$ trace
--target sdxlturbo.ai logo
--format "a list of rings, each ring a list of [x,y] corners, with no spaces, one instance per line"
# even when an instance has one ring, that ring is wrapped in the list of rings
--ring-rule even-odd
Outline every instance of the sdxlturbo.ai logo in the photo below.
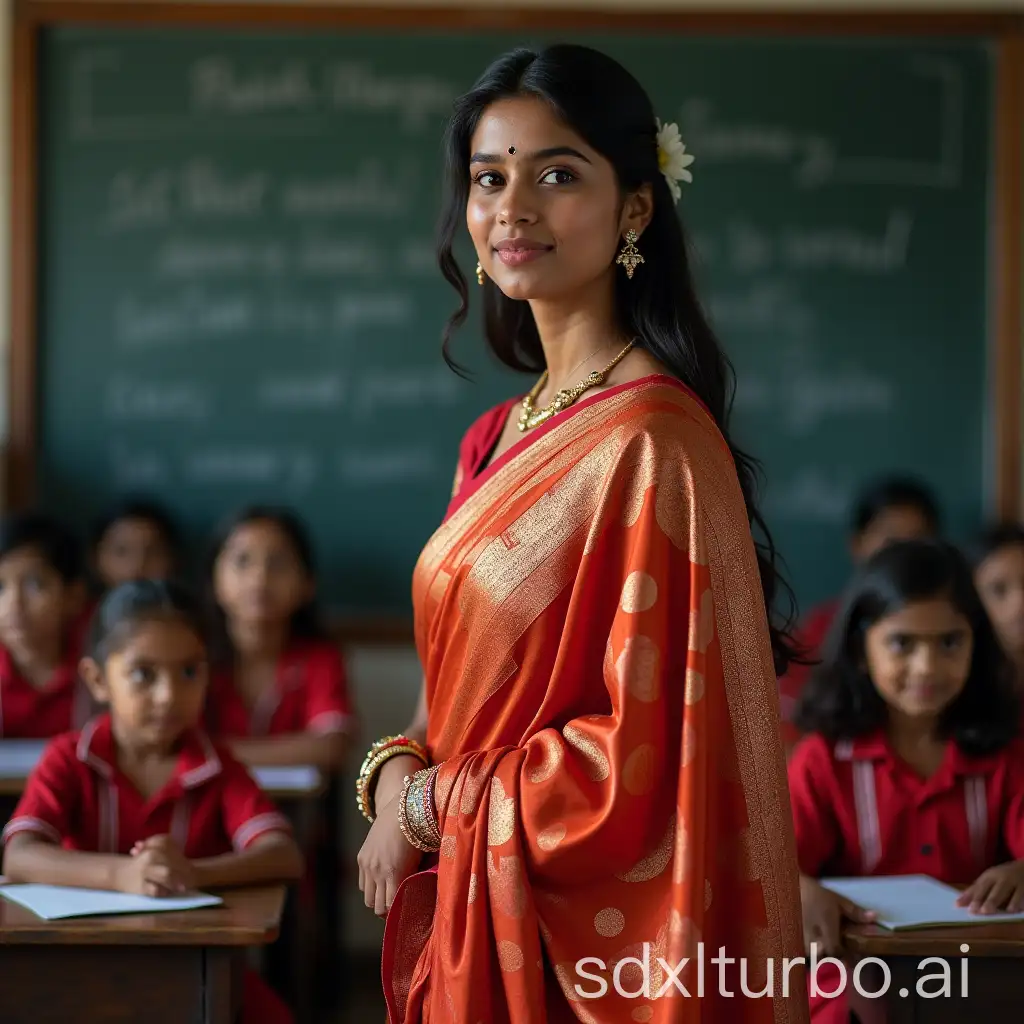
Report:
[[[775,998],[776,962],[773,957],[754,967],[746,958],[727,957],[724,947],[720,947],[717,955],[706,960],[704,943],[697,943],[696,957],[685,957],[672,966],[661,955],[651,959],[651,943],[643,943],[641,957],[625,957],[615,962],[611,968],[599,957],[585,957],[576,962],[576,974],[585,982],[593,982],[593,988],[576,982],[574,990],[581,999],[600,999],[609,993],[608,973],[616,994],[627,999],[657,999],[672,995],[705,997],[708,974],[715,975],[707,967],[717,968],[718,995],[724,998]],[[787,998],[796,986],[802,994],[809,978],[812,995],[834,997],[845,990],[849,980],[857,994],[867,999],[876,999],[886,994],[891,984],[890,967],[877,957],[862,957],[850,970],[841,959],[819,956],[817,943],[811,945],[811,956],[781,959],[781,997]],[[928,957],[919,961],[914,994],[923,999],[949,998],[954,995],[951,962],[938,957]],[[966,997],[968,989],[968,961],[965,956],[960,963],[960,997]],[[818,986],[818,971],[827,965],[829,982],[835,987],[828,989]],[[750,974],[763,980],[763,988],[752,990]],[[729,984],[736,979],[736,971],[726,971],[738,964],[739,993]],[[863,983],[866,969],[877,987],[869,988]],[[791,975],[796,966],[808,969],[797,973],[797,981],[791,982]],[[920,973],[924,967],[936,967],[937,971],[927,974]],[[642,979],[638,988],[628,987],[638,976]],[[652,978],[664,979],[656,989],[652,983]],[[970,947],[962,943],[960,953],[967,954]],[[910,996],[910,990],[900,989],[900,997]],[[682,975],[692,966],[685,984]]]

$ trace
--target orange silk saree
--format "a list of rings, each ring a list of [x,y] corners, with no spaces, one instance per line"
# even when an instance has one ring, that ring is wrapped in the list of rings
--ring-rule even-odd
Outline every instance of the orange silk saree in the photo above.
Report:
[[[684,386],[659,375],[600,394],[535,431],[463,488],[418,562],[413,584],[418,648],[426,678],[430,753],[440,767],[435,794],[444,841],[437,860],[402,883],[386,924],[382,974],[391,1024],[541,1024],[567,1021],[803,1024],[807,1018],[805,972],[798,966],[784,980],[782,960],[802,956],[798,879],[773,669],[754,549],[730,453],[712,419]],[[747,966],[710,963],[720,948]]]

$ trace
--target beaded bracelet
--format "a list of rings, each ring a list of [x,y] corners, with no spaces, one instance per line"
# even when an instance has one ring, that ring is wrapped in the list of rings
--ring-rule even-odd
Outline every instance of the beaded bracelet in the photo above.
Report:
[[[409,755],[417,758],[425,767],[429,765],[429,756],[422,744],[408,737],[400,735],[384,737],[373,744],[365,757],[356,781],[357,806],[365,818],[372,823],[375,817],[373,802],[373,795],[379,773],[384,764],[393,757],[401,755]]]
[[[434,853],[440,849],[442,838],[433,802],[434,780],[438,770],[438,766],[416,772],[413,776],[407,776],[398,809],[399,825],[403,835],[411,845],[423,852]]]

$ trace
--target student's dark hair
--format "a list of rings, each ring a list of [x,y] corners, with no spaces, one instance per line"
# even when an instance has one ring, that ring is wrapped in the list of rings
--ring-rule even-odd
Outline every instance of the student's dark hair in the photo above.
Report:
[[[438,238],[438,259],[443,276],[456,289],[461,303],[444,330],[444,354],[451,367],[460,370],[449,350],[453,335],[466,319],[470,300],[466,279],[453,254],[453,240],[464,220],[470,184],[469,163],[471,138],[484,110],[496,101],[517,96],[537,97],[614,167],[623,197],[649,184],[653,195],[653,216],[639,243],[647,261],[633,280],[616,274],[615,307],[620,331],[654,356],[705,403],[731,450],[755,540],[776,668],[780,674],[797,657],[789,631],[796,611],[792,593],[778,571],[775,547],[755,501],[759,465],[730,442],[728,423],[735,387],[732,367],[715,337],[696,294],[685,237],[669,187],[658,165],[656,114],[644,89],[624,67],[600,52],[577,45],[555,45],[540,50],[516,49],[498,58],[456,103],[445,137],[445,197]],[[537,374],[544,369],[543,347],[528,303],[508,298],[488,278],[482,289],[486,343],[501,362],[516,370]],[[788,598],[789,610],[781,623],[776,617],[776,598],[781,590]]]
[[[938,502],[933,492],[924,482],[909,476],[890,476],[874,480],[866,485],[856,500],[851,521],[851,529],[854,534],[861,533],[871,525],[876,518],[886,511],[895,508],[912,508],[918,511],[929,525],[933,533],[939,534],[941,526],[941,515]]]
[[[160,532],[172,553],[177,556],[179,552],[181,539],[179,528],[171,513],[156,500],[143,495],[128,495],[120,498],[106,509],[94,523],[91,535],[91,544],[94,549],[100,544],[111,527],[119,521],[133,519],[146,521],[153,524]]]
[[[214,591],[214,573],[216,563],[233,533],[241,527],[257,522],[268,522],[273,524],[285,535],[310,578],[316,579],[317,570],[313,546],[307,529],[298,515],[288,508],[266,505],[251,505],[238,511],[222,524],[217,532],[208,558],[207,569],[209,613],[213,630],[213,647],[215,660],[221,662],[231,658],[231,647],[224,613],[217,603]],[[320,640],[329,638],[316,599],[311,599],[296,610],[292,617],[290,628],[292,638]]]
[[[973,634],[973,653],[969,676],[962,692],[944,711],[939,722],[942,735],[954,739],[964,753],[977,756],[991,753],[1005,746],[1017,732],[1019,717],[1013,669],[1001,647],[973,583],[970,567],[956,547],[939,539],[895,542],[866,562],[849,587],[824,647],[821,663],[812,674],[798,705],[795,723],[802,732],[817,732],[834,741],[862,736],[884,726],[888,712],[868,673],[865,651],[865,634],[875,623],[914,602],[945,598],[969,621]]]
[[[75,535],[59,520],[45,513],[30,511],[10,515],[0,522],[0,559],[22,548],[32,548],[67,582],[75,582],[82,578],[83,564],[81,545]]]
[[[89,650],[92,658],[101,665],[127,641],[139,625],[157,620],[179,622],[191,629],[205,642],[204,623],[200,603],[192,593],[182,585],[172,581],[150,580],[139,580],[121,584],[111,590],[103,599],[92,618],[89,641]]]
[[[994,524],[986,528],[966,546],[965,552],[973,568],[976,569],[990,556],[1004,549],[1012,547],[1024,547],[1024,525],[1012,522]]]

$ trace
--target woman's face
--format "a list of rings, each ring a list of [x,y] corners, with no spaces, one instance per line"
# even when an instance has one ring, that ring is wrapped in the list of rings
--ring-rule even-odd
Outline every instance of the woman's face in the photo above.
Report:
[[[614,262],[626,231],[632,228],[640,235],[650,218],[650,188],[623,200],[612,165],[555,116],[548,104],[536,98],[520,97],[498,101],[485,110],[471,139],[467,223],[482,269],[509,298],[525,300],[560,298],[583,290],[602,277],[611,278]]]

